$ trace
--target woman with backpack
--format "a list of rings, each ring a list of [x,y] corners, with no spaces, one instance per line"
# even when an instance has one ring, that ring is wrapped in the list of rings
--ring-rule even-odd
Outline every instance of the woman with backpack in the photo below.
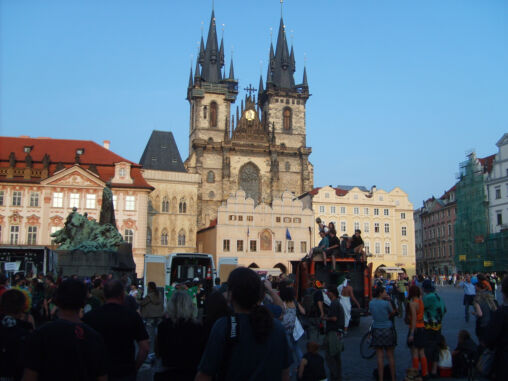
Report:
[[[405,320],[409,327],[407,342],[411,352],[412,358],[412,368],[418,370],[421,363],[421,373],[422,377],[426,377],[428,374],[428,365],[424,350],[425,346],[424,314],[424,305],[421,296],[421,291],[415,284],[409,287],[408,296],[408,302],[406,306],[406,315]]]

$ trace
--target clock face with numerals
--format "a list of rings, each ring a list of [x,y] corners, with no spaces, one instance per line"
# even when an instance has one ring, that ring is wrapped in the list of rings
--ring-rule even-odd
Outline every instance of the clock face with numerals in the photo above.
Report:
[[[255,111],[253,110],[248,110],[245,112],[245,116],[248,121],[250,121],[254,120],[255,116]]]

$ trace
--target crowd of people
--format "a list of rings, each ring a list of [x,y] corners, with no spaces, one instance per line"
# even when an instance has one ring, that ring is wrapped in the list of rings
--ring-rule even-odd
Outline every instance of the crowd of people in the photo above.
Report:
[[[0,379],[9,381],[56,380],[94,380],[135,381],[141,365],[153,367],[155,381],[170,380],[290,380],[342,380],[341,354],[344,349],[352,302],[359,306],[347,279],[330,285],[315,280],[298,299],[292,280],[285,276],[265,280],[249,268],[236,268],[225,283],[205,289],[199,280],[167,286],[165,293],[150,281],[146,290],[141,290],[127,277],[115,280],[111,274],[84,279],[73,277],[54,279],[50,276],[38,276],[30,279],[18,275],[9,279],[0,274]],[[475,340],[468,331],[460,331],[456,350],[450,350],[442,333],[443,318],[446,313],[446,307],[431,278],[420,277],[389,280],[377,277],[373,285],[373,298],[368,305],[372,318],[372,344],[377,354],[377,380],[396,379],[395,363],[397,339],[395,317],[401,317],[408,326],[407,344],[413,361],[407,366],[419,371],[424,380],[434,376],[463,376],[488,354],[495,359],[493,368],[488,371],[493,378],[500,381],[508,371],[508,278],[491,286],[491,277],[484,274],[466,274],[455,283],[464,289],[465,318],[469,320],[469,309],[476,318]],[[502,289],[503,301],[498,303],[493,294],[496,288]],[[306,352],[302,350],[302,340],[306,340]]]

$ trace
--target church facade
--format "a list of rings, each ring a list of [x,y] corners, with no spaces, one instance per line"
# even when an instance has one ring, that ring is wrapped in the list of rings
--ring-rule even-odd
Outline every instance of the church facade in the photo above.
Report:
[[[271,43],[269,54],[269,64],[266,82],[260,77],[258,90],[248,87],[248,93],[239,106],[233,109],[238,93],[238,82],[234,75],[234,68],[231,60],[228,77],[223,70],[225,61],[223,40],[219,45],[217,37],[215,16],[213,10],[206,43],[202,37],[195,69],[190,75],[187,96],[190,106],[189,141],[189,156],[185,162],[187,171],[200,177],[197,199],[197,217],[198,229],[208,226],[217,216],[217,209],[235,192],[242,189],[248,198],[252,198],[255,204],[270,203],[275,199],[280,199],[285,191],[292,193],[295,197],[313,189],[313,167],[309,160],[311,148],[306,146],[306,103],[310,95],[305,68],[301,84],[294,84],[295,60],[293,47],[289,50],[283,21],[281,17],[275,50]]]

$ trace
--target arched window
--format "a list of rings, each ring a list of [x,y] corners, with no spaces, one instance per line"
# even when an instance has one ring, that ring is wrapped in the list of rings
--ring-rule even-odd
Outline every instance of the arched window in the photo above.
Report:
[[[166,196],[165,198],[164,196],[162,203],[161,209],[163,213],[165,213],[169,212],[169,201]]]
[[[207,174],[207,182],[210,183],[214,183],[215,181],[215,176],[213,171],[209,171]]]
[[[286,171],[290,171],[291,167],[289,162],[285,162],[285,169]]]
[[[210,105],[210,120],[209,118],[210,123],[210,127],[217,127],[218,113],[218,106],[216,102],[211,102]]]
[[[186,203],[184,199],[181,199],[179,203],[179,213],[183,213],[182,214],[186,213],[187,207]]]
[[[180,232],[178,234],[178,246],[185,246],[186,241],[186,237],[185,232],[184,230],[180,230]]]
[[[146,244],[147,246],[151,246],[152,236],[152,232],[150,228],[147,228]]]
[[[290,108],[289,107],[285,107],[283,111],[283,129],[284,131],[288,131],[291,130],[292,126],[292,112]]]
[[[251,162],[249,162],[242,166],[239,172],[239,188],[243,190],[246,194],[246,198],[252,198],[257,205],[261,200],[261,184],[260,173],[259,169],[256,165]]]
[[[168,245],[168,234],[166,230],[164,230],[161,234],[161,245],[166,246]]]

